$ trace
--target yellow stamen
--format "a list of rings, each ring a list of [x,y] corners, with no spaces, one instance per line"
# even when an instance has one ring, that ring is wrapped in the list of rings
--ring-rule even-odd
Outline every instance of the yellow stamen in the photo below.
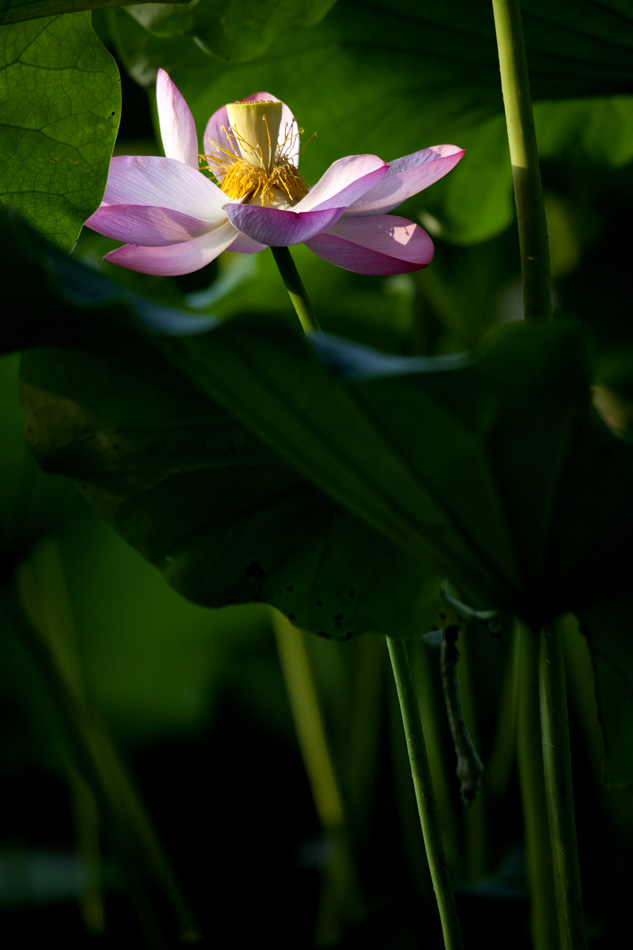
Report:
[[[223,178],[221,188],[233,200],[245,199],[250,202],[258,198],[260,204],[273,205],[280,202],[294,204],[308,193],[308,189],[295,166],[289,163],[273,166],[271,173],[242,159],[237,159],[229,168]]]
[[[298,171],[290,153],[293,145],[301,130],[284,129],[284,136],[281,141],[280,129],[282,114],[282,103],[274,101],[259,102],[238,102],[226,106],[230,129],[223,129],[230,147],[211,141],[215,154],[206,157],[209,163],[207,167],[217,179],[220,186],[230,199],[250,202],[256,200],[262,205],[285,206],[294,204],[306,195],[309,189]]]

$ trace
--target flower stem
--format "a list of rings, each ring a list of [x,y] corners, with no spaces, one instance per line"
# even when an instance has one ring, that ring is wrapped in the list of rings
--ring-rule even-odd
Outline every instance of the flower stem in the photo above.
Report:
[[[551,318],[550,272],[547,229],[544,205],[521,15],[519,0],[492,0],[510,155],[512,166],[521,258],[525,320],[532,322],[543,322]]]
[[[272,246],[271,250],[274,258],[303,329],[307,333],[320,329],[319,323],[288,248]]]
[[[519,0],[492,0],[517,212],[523,282],[525,318],[529,322],[544,322],[551,319],[551,296],[547,231]],[[565,686],[565,672],[560,623],[544,627],[541,637],[539,664],[540,713],[545,787],[561,948],[579,950],[587,945],[581,907],[581,894],[571,776],[571,762]],[[524,809],[536,810],[535,799],[523,784]],[[523,679],[523,689],[527,689],[528,676]],[[531,818],[536,822],[538,818],[535,812]]]
[[[531,897],[531,925],[534,950],[557,950],[558,942],[555,921],[556,913],[548,818],[545,792],[538,692],[539,662],[539,633],[521,622],[516,624],[514,648],[516,698],[515,715],[518,774],[523,807],[526,860]]]
[[[539,689],[545,782],[557,904],[559,938],[561,950],[583,950],[587,946],[581,897],[581,889],[574,810],[566,687],[561,621],[544,626],[541,637],[539,679]]]
[[[406,641],[387,637],[387,643],[396,685],[405,734],[409,759],[428,863],[440,917],[445,950],[460,950],[462,943],[460,927],[437,817],[430,770]]]
[[[415,687],[410,665],[407,647],[405,641],[386,637],[396,685],[427,858],[439,912],[444,940],[445,950],[462,950],[461,932],[436,812],[431,776]],[[272,252],[304,331],[310,333],[320,327],[289,251],[287,247],[271,247]]]
[[[459,626],[450,624],[443,632],[440,660],[442,683],[449,725],[457,760],[456,774],[460,781],[460,791],[462,799],[465,804],[471,805],[476,799],[483,766],[472,741],[464,719],[457,672],[459,653],[457,646]]]

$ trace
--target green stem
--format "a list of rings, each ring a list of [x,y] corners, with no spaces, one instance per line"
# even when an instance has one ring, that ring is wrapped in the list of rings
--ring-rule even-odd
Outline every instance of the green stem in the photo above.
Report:
[[[155,950],[163,950],[168,944],[154,906],[146,877],[148,871],[159,884],[167,906],[173,911],[183,942],[198,942],[197,930],[181,891],[145,811],[116,750],[88,697],[83,673],[73,641],[62,566],[54,543],[48,543],[35,552],[22,564],[14,587],[0,590],[3,603],[16,631],[40,670],[58,714],[63,733],[78,768],[93,791],[98,805],[107,822],[110,833],[108,841],[118,853],[121,869],[148,946]],[[26,608],[27,602],[31,608],[38,607],[37,616],[31,616]]]
[[[296,629],[279,611],[272,611],[272,621],[282,670],[301,751],[317,812],[328,842],[330,853],[317,937],[317,945],[329,944],[340,938],[341,923],[348,924],[363,918],[364,911],[360,887],[347,827],[342,795],[327,737],[324,719],[303,631]]]
[[[320,329],[319,323],[288,248],[271,246],[274,258],[303,329],[307,333]]]
[[[83,888],[79,896],[79,904],[82,917],[87,930],[94,934],[105,934],[105,914],[102,865],[100,842],[100,818],[98,805],[93,791],[81,772],[75,767],[70,767],[69,772],[70,786],[76,835],[76,848],[82,867]]]
[[[521,255],[525,314],[526,321],[543,322],[551,319],[551,296],[547,231],[519,0],[492,0],[499,55],[501,79],[513,176]],[[579,950],[587,945],[581,908],[581,896],[572,787],[564,660],[559,625],[545,627],[541,637],[539,668],[540,715],[545,785],[560,941],[561,948]],[[529,791],[524,788],[526,812],[537,808]]]
[[[582,908],[581,891],[574,808],[564,659],[562,639],[562,623],[558,621],[544,627],[541,636],[539,686],[544,772],[557,904],[559,938],[561,950],[583,950],[587,946]]]
[[[491,824],[488,813],[488,792],[487,783],[480,783],[476,800],[470,804],[463,815],[464,825],[464,864],[468,880],[477,880],[486,876],[489,868],[489,835]],[[477,712],[478,686],[472,660],[474,650],[478,644],[473,637],[464,635],[460,638],[459,683],[460,695],[465,722],[470,724],[469,732],[473,740],[475,749],[481,747]]]
[[[424,735],[438,810],[438,817],[448,866],[456,868],[461,877],[465,875],[462,828],[460,823],[461,811],[456,810],[453,792],[454,778],[447,760],[453,751],[451,747],[447,747],[443,717],[437,714],[442,705],[441,684],[437,680],[437,655],[431,652],[424,642],[417,641],[406,646],[419,700],[418,704],[424,728]]]
[[[443,632],[440,662],[442,682],[448,721],[457,760],[456,774],[460,781],[460,793],[465,804],[471,805],[476,799],[483,766],[467,729],[462,710],[462,705],[458,679],[458,665],[459,653],[457,646],[459,627],[455,625],[448,625]]]
[[[387,643],[397,690],[420,820],[429,868],[439,912],[444,942],[445,950],[461,950],[462,942],[459,922],[447,864],[444,853],[434,797],[429,763],[406,642],[387,636]]]
[[[525,319],[532,322],[543,322],[551,318],[550,270],[547,231],[527,64],[519,0],[492,0],[511,163],[512,167],[521,257]]]
[[[516,701],[515,714],[518,769],[524,820],[524,837],[528,878],[531,896],[531,923],[534,950],[556,950],[558,943],[554,922],[556,915],[548,817],[545,793],[538,694],[539,660],[539,640],[537,632],[523,624],[517,624],[515,636],[515,688]]]
[[[387,637],[387,642],[397,689],[418,808],[428,862],[439,912],[446,950],[461,950],[462,944],[460,928],[437,818],[430,770],[415,688],[405,642]],[[320,328],[317,319],[289,251],[287,247],[271,247],[272,252],[304,331],[309,333]]]

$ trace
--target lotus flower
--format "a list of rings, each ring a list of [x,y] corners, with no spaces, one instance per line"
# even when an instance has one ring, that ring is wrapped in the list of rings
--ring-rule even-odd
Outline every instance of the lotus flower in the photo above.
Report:
[[[448,173],[462,157],[464,151],[450,144],[428,148],[388,163],[372,154],[347,156],[334,162],[311,189],[298,172],[300,128],[289,108],[270,94],[261,92],[217,110],[208,122],[204,137],[204,155],[199,156],[194,119],[186,102],[165,71],[158,70],[157,100],[161,134],[166,157],[126,156],[113,157],[102,206],[85,222],[92,229],[126,244],[108,254],[104,259],[130,269],[153,275],[181,275],[200,269],[226,250],[249,254],[270,246],[287,246],[303,243],[321,257],[341,267],[359,273],[377,275],[397,274],[424,268],[430,263],[434,251],[431,239],[421,227],[403,218],[386,213]]]

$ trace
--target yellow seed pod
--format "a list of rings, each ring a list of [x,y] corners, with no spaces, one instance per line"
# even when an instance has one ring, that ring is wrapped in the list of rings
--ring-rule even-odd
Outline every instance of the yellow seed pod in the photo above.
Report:
[[[262,168],[270,173],[274,167],[282,115],[282,103],[274,101],[262,102],[237,102],[226,106],[230,129],[246,161]]]

